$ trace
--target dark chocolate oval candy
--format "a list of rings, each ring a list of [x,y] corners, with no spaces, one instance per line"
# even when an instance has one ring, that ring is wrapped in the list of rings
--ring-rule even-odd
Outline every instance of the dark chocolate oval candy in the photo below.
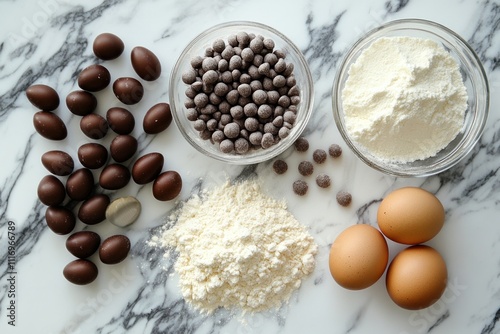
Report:
[[[71,232],[74,228],[76,224],[76,217],[72,211],[62,206],[49,206],[46,211],[45,215],[45,219],[48,227],[55,233],[61,235],[65,235]]]
[[[88,225],[94,225],[99,223],[106,219],[105,214],[107,208],[110,203],[110,199],[107,195],[101,194],[97,194],[84,201],[80,207],[78,213],[78,218],[84,223]]]
[[[46,85],[40,84],[35,84],[27,88],[26,93],[28,100],[36,107],[44,111],[52,111],[56,109],[59,105],[60,101],[59,96],[56,91],[52,88]]]
[[[78,84],[81,89],[92,92],[96,92],[102,90],[108,86],[111,80],[110,72],[102,65],[95,64],[89,66],[81,71],[78,77]]]
[[[83,133],[87,136],[92,139],[99,139],[104,138],[108,131],[108,124],[106,120],[101,116],[97,114],[92,113],[83,117],[80,121],[80,128]]]
[[[163,131],[168,128],[172,121],[172,116],[170,106],[168,103],[158,103],[149,109],[146,113],[143,120],[143,128],[146,133],[151,134],[157,134]]]
[[[76,257],[83,259],[89,257],[95,253],[99,247],[101,241],[100,237],[97,233],[90,231],[79,231],[72,234],[67,238],[66,243],[66,247],[69,252]]]
[[[129,135],[119,135],[113,139],[110,145],[110,153],[113,159],[117,162],[124,162],[132,157],[136,153],[138,146],[138,142],[133,136]]]
[[[180,175],[175,171],[166,171],[158,176],[155,180],[153,184],[153,196],[157,199],[161,201],[166,201],[171,200],[178,196],[182,188],[182,180]]]
[[[66,98],[66,104],[69,110],[74,114],[80,116],[84,116],[90,114],[96,110],[97,104],[97,100],[95,96],[91,93],[87,91],[80,90],[74,91],[68,94]]]
[[[144,155],[137,160],[134,164],[132,168],[132,177],[134,181],[138,184],[146,184],[155,180],[161,172],[164,162],[164,158],[162,154],[155,152]]]
[[[56,177],[52,175],[48,175],[43,177],[38,186],[37,192],[39,200],[44,204],[48,206],[53,205],[58,205],[62,204],[65,198],[66,194],[64,186],[62,182]]]
[[[89,198],[93,190],[94,186],[94,178],[92,173],[89,169],[85,168],[81,168],[73,172],[68,178],[66,182],[66,192],[70,198],[77,201],[81,201]]]
[[[67,136],[67,130],[65,125],[63,121],[55,114],[51,112],[45,111],[40,111],[35,113],[33,117],[33,122],[35,129],[39,134],[48,139],[53,140],[64,140]]]
[[[122,40],[117,36],[113,34],[109,33],[102,33],[95,38],[93,45],[93,49],[95,56],[103,60],[110,60],[118,58],[122,53],[124,49],[124,44]]]
[[[77,259],[67,264],[63,270],[63,274],[66,279],[70,282],[74,284],[80,285],[84,285],[88,284],[92,282],[97,278],[98,272],[97,266],[92,262],[88,260],[84,259]]]
[[[41,159],[42,163],[47,170],[52,173],[59,176],[65,176],[71,174],[74,168],[74,162],[70,155],[63,151],[57,150],[53,150],[47,152],[42,155]]]
[[[135,126],[135,119],[131,112],[126,109],[118,107],[113,107],[108,110],[106,114],[106,118],[110,128],[118,134],[122,135],[126,135],[131,133]]]
[[[78,150],[78,156],[79,160],[84,167],[91,169],[96,169],[101,167],[105,165],[108,159],[108,152],[106,148],[102,145],[97,143],[87,143],[80,146]]]
[[[130,250],[130,246],[131,246],[129,238],[123,235],[114,235],[104,240],[99,249],[99,257],[102,262],[106,264],[116,264],[124,260],[127,256]]]
[[[104,168],[100,174],[99,183],[102,188],[110,190],[116,190],[125,187],[128,183],[131,177],[130,172],[127,167],[120,164],[110,164]]]
[[[139,76],[144,80],[149,81],[153,81],[159,78],[161,74],[161,64],[159,60],[155,54],[146,48],[139,46],[132,49],[131,56],[131,62],[134,69]]]
[[[129,77],[123,77],[115,80],[113,84],[113,91],[116,97],[123,103],[129,105],[135,104],[139,102],[142,98],[144,94],[144,89],[141,83],[137,79]]]

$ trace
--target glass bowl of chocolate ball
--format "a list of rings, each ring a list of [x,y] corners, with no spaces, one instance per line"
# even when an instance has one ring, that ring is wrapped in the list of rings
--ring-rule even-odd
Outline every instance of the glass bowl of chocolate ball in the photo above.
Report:
[[[182,52],[172,71],[170,79],[170,103],[174,120],[184,137],[192,146],[205,155],[228,163],[245,165],[266,161],[280,154],[290,147],[303,131],[311,115],[313,103],[313,81],[308,65],[299,49],[283,34],[268,26],[259,23],[239,21],[219,24],[203,32],[193,39]]]
[[[335,76],[332,92],[333,113],[338,130],[352,151],[368,166],[390,175],[409,177],[424,177],[442,172],[455,165],[470,153],[482,135],[489,111],[489,88],[487,78],[479,57],[465,40],[453,31],[435,22],[418,19],[404,19],[390,22],[372,30],[358,40],[346,54]]]

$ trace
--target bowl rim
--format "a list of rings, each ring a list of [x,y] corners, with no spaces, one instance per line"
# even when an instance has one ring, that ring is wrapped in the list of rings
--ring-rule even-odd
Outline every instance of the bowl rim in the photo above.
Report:
[[[174,121],[179,130],[188,143],[199,152],[208,157],[227,163],[235,165],[249,165],[264,162],[272,159],[284,152],[294,144],[292,138],[297,139],[302,133],[306,127],[311,117],[314,105],[314,86],[311,71],[303,53],[295,44],[292,40],[279,31],[272,27],[256,21],[236,20],[220,23],[202,31],[186,44],[177,59],[171,71],[169,81],[169,97]],[[286,46],[291,49],[295,56],[299,59],[300,65],[294,63],[295,69],[298,65],[303,68],[305,76],[306,87],[300,89],[308,89],[308,101],[301,100],[300,105],[304,104],[300,109],[304,115],[299,124],[296,122],[292,128],[293,133],[280,141],[288,140],[287,144],[278,143],[267,149],[260,149],[263,154],[245,156],[245,154],[226,153],[218,152],[215,154],[196,142],[188,133],[184,128],[180,119],[180,112],[185,107],[176,104],[175,96],[173,87],[176,75],[182,74],[179,72],[184,65],[185,57],[196,44],[202,41],[206,36],[219,30],[232,27],[244,29],[252,27],[270,32],[286,42]],[[207,144],[211,144],[209,140],[206,140]]]
[[[389,175],[403,177],[425,177],[437,174],[449,169],[459,163],[465,156],[469,154],[478,142],[484,131],[489,114],[490,98],[490,92],[488,78],[481,61],[477,54],[467,41],[458,34],[449,28],[436,22],[428,20],[415,18],[402,19],[392,20],[370,30],[357,39],[344,55],[337,70],[335,75],[331,92],[332,94],[332,108],[335,123],[339,132],[346,143],[359,159],[372,168]],[[448,36],[444,36],[440,33],[444,33],[450,35],[456,39],[471,57],[474,63],[474,67],[484,88],[484,109],[478,117],[480,123],[473,133],[474,137],[468,148],[463,150],[462,154],[454,156],[445,166],[441,164],[432,168],[429,167],[421,168],[417,171],[409,170],[395,170],[372,161],[364,153],[359,150],[354,142],[350,138],[341,119],[341,112],[342,108],[339,108],[342,98],[339,98],[340,80],[343,74],[349,70],[346,66],[352,55],[366,40],[375,35],[385,31],[395,31],[404,29],[399,29],[391,30],[394,28],[407,26],[408,25],[413,25],[405,29],[418,30],[436,35],[446,41]],[[426,29],[427,25],[437,29],[438,33]],[[474,125],[478,121],[475,116],[473,121]],[[459,146],[452,151],[455,152]]]

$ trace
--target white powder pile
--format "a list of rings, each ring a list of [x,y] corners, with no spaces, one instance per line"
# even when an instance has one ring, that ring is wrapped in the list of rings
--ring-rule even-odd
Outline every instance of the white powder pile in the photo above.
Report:
[[[467,94],[456,60],[441,46],[432,40],[410,37],[390,37],[378,39],[369,46],[350,67],[349,76],[342,93],[343,105],[347,130],[352,139],[361,145],[375,156],[390,162],[410,162],[427,158],[433,156],[448,145],[462,130],[467,103]]]
[[[299,288],[303,279],[314,270],[317,246],[308,232],[287,210],[285,202],[273,199],[262,193],[257,181],[245,181],[231,186],[229,182],[202,195],[193,197],[184,204],[179,213],[176,224],[171,230],[165,230],[156,242],[165,248],[174,247],[179,255],[174,267],[180,278],[180,285],[183,297],[197,309],[209,313],[220,307],[228,309],[240,308],[244,312],[255,312],[277,307],[289,299],[293,291]]]

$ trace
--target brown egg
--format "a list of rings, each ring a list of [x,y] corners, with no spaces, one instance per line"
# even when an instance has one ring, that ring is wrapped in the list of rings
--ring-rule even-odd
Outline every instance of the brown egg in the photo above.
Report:
[[[131,58],[132,65],[137,74],[144,80],[149,81],[153,81],[159,78],[161,71],[161,64],[159,60],[154,53],[147,49],[139,46],[132,49]]]
[[[41,111],[34,114],[33,119],[33,124],[37,132],[42,136],[48,139],[53,140],[64,140],[67,136],[67,129],[63,121],[55,114],[51,112],[45,111]]]
[[[138,142],[133,136],[129,135],[119,135],[113,139],[110,145],[110,152],[113,159],[117,162],[124,162],[131,158],[136,153],[138,146]]]
[[[85,116],[94,112],[97,106],[97,100],[95,96],[91,93],[83,90],[75,91],[68,94],[66,98],[66,104],[69,110],[74,114],[80,116]]]
[[[100,174],[99,183],[102,188],[110,190],[116,190],[125,187],[128,183],[131,177],[130,172],[127,167],[120,164],[110,164],[104,168]]]
[[[47,175],[41,180],[38,186],[37,192],[39,200],[44,204],[48,206],[53,205],[60,205],[64,200],[66,195],[65,188],[62,182],[56,177],[52,175]]]
[[[65,235],[71,232],[74,228],[76,224],[76,219],[74,213],[70,210],[64,207],[60,206],[49,206],[46,211],[45,216],[46,222],[48,227],[56,234]]]
[[[367,288],[373,284],[381,277],[384,272],[388,262],[388,247],[385,239],[381,233],[375,228],[369,225],[362,224],[358,224],[347,228],[338,236],[332,245],[329,258],[329,266],[331,274],[334,279],[338,284],[347,289],[356,290]]]
[[[166,171],[158,176],[155,180],[153,184],[153,196],[158,200],[162,201],[166,201],[171,200],[178,196],[182,188],[182,179],[180,175],[175,171]]]
[[[134,78],[128,77],[123,77],[115,80],[113,84],[113,91],[116,97],[123,103],[127,105],[132,105],[138,103],[142,98],[144,94],[144,89],[142,85],[139,81]]]
[[[394,258],[389,266],[386,276],[386,284],[387,290],[391,298],[396,304],[405,309],[416,310],[428,307],[436,302],[445,291],[447,280],[447,270],[445,261],[437,251],[429,246],[417,245],[408,248],[402,251]]]
[[[55,90],[49,86],[41,84],[37,84],[31,86],[27,88],[26,93],[28,100],[36,107],[44,111],[52,111],[56,109],[59,105],[60,101],[59,96]]]
[[[59,176],[65,176],[71,174],[74,168],[74,162],[71,156],[65,152],[57,150],[53,150],[47,152],[42,155],[41,160],[42,163],[47,170],[52,173]]]
[[[113,107],[108,110],[106,114],[106,119],[111,129],[118,134],[123,135],[130,134],[133,130],[135,126],[135,119],[132,113],[126,109],[118,107]]]
[[[144,117],[143,122],[143,128],[145,133],[152,134],[157,134],[163,131],[168,128],[172,121],[172,116],[170,106],[168,103],[158,103],[149,109]]]
[[[81,201],[89,198],[94,188],[94,178],[92,173],[89,169],[83,168],[77,170],[71,174],[68,178],[66,182],[66,192],[70,198],[77,201]]]
[[[105,215],[107,207],[110,203],[110,199],[107,195],[101,194],[97,194],[84,201],[80,207],[78,213],[78,218],[84,223],[88,225],[94,225],[99,223],[106,219]]]
[[[155,180],[161,172],[164,162],[164,158],[162,154],[155,152],[141,156],[135,163],[132,168],[132,177],[134,181],[138,184],[146,184]]]
[[[97,114],[92,113],[81,118],[80,123],[80,128],[83,133],[87,136],[92,139],[101,139],[106,136],[109,127],[107,121],[101,116]]]
[[[78,259],[73,261],[66,265],[63,272],[64,277],[70,282],[74,284],[80,285],[84,285],[88,284],[92,282],[97,278],[98,272],[97,266],[92,262],[88,260],[84,259]]]
[[[122,235],[114,235],[104,240],[99,249],[99,257],[102,262],[106,264],[116,264],[124,260],[127,256],[130,250],[131,245],[129,240],[126,236]]]
[[[78,149],[78,156],[79,160],[84,167],[91,169],[95,169],[100,168],[106,164],[108,157],[108,152],[106,148],[102,145],[97,143],[88,143],[81,145]]]
[[[90,231],[80,231],[74,233],[67,238],[66,243],[66,247],[69,252],[76,257],[83,259],[89,257],[95,253],[99,247],[101,241],[100,237],[97,233]]]
[[[431,193],[422,189],[414,187],[405,187],[394,191],[387,195],[378,208],[377,217],[379,228],[386,237],[396,242],[404,244],[413,245],[426,242],[434,237],[440,231],[443,226],[445,218],[445,213],[444,208],[440,201]]]
[[[78,84],[81,89],[91,92],[96,92],[102,90],[108,86],[111,80],[111,76],[109,71],[105,67],[101,65],[94,64],[89,66],[81,71],[78,77]]]
[[[113,34],[109,33],[102,33],[95,38],[93,45],[93,49],[95,56],[103,60],[110,60],[118,58],[122,53],[124,49],[124,44],[122,40],[117,36]]]

